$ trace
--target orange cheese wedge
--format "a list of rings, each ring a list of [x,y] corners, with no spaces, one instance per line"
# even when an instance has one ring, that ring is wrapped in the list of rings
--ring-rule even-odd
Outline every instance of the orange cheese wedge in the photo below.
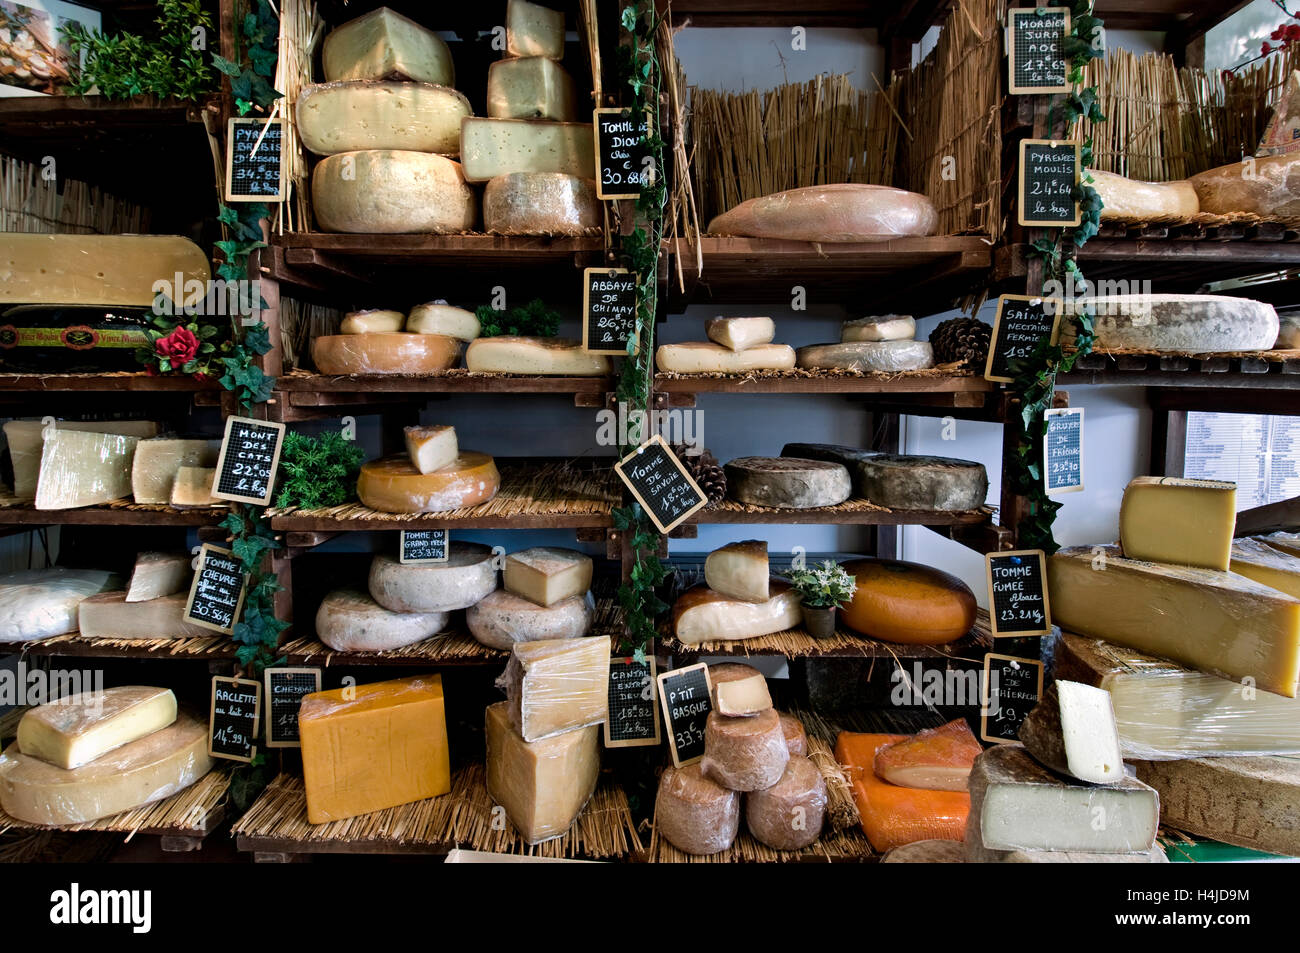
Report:
[[[895,785],[921,789],[966,792],[971,769],[982,748],[964,719],[957,719],[938,728],[925,730],[910,738],[884,747],[877,751],[874,760],[875,775]]]

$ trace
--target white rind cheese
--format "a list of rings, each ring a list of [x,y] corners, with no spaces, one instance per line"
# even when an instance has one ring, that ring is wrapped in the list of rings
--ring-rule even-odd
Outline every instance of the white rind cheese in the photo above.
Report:
[[[10,420],[3,425],[14,474],[14,494],[18,499],[30,500],[35,499],[44,441],[44,425],[39,420]],[[114,433],[143,439],[156,437],[160,430],[159,424],[149,421],[86,422],[76,421],[56,421],[55,429],[99,433]],[[167,502],[165,498],[158,502]]]
[[[141,602],[189,590],[193,575],[192,556],[182,553],[144,552],[137,556],[125,597],[126,602]]]
[[[915,338],[915,321],[913,317],[904,315],[887,315],[883,316],[872,316],[846,321],[842,325],[841,342],[874,342],[904,340],[911,340]]]
[[[549,606],[541,606],[501,589],[489,594],[466,611],[466,621],[471,634],[481,643],[493,648],[509,649],[517,642],[579,638],[586,634],[592,622],[592,609],[586,596],[576,596]]]
[[[215,467],[219,456],[220,440],[156,438],[139,440],[133,457],[131,480],[133,497],[136,503],[162,504],[171,502],[173,488],[180,467]]]
[[[1103,689],[1068,680],[1058,680],[1047,689],[1038,704],[1022,722],[1017,736],[1037,761],[1059,773],[1093,784],[1110,784],[1119,781],[1125,774],[1118,731],[1109,693]]]
[[[807,369],[843,369],[862,372],[891,373],[923,369],[934,366],[933,352],[929,341],[901,340],[855,341],[808,346],[797,349],[798,366]]]
[[[1126,219],[1131,220],[1174,219],[1188,219],[1201,211],[1197,193],[1191,181],[1151,182],[1129,179],[1116,174],[1097,170],[1087,170],[1093,181],[1092,186],[1098,193],[1102,201],[1101,220]]]
[[[710,553],[706,559],[704,571],[706,584],[711,589],[728,597],[748,602],[766,602],[770,597],[770,570],[766,540],[747,540],[727,544]]]
[[[315,619],[317,637],[326,645],[338,651],[373,652],[392,650],[422,641],[444,631],[448,618],[445,611],[418,612],[408,611],[396,612],[379,605],[369,594],[356,590],[345,589],[330,592],[320,604]]]
[[[542,606],[549,606],[573,597],[584,595],[590,588],[593,572],[592,558],[574,550],[552,547],[535,547],[508,555],[504,568],[503,585],[507,591]]]
[[[559,172],[590,180],[595,178],[593,129],[591,123],[570,123],[482,118],[469,117],[463,120],[461,131],[461,159],[466,180],[470,182],[486,182],[501,175],[526,172]]]
[[[467,368],[472,372],[551,376],[572,376],[595,377],[604,376],[610,372],[610,360],[604,355],[587,353],[577,340],[558,338],[498,336],[475,339],[467,348],[465,358]]]
[[[412,463],[420,473],[425,474],[454,463],[459,455],[458,442],[454,427],[447,425],[434,425],[430,426],[409,426],[403,429],[408,455]]]
[[[27,711],[18,723],[17,743],[21,753],[64,769],[73,769],[93,761],[111,751],[169,726],[177,719],[177,700],[171,689],[137,686],[126,686],[69,695]]]
[[[374,557],[370,568],[368,586],[370,594],[379,605],[394,612],[405,613],[447,612],[467,608],[475,604],[496,589],[497,576],[491,548],[483,544],[455,541],[449,545],[448,558],[445,562],[407,565],[388,555],[379,554]]]
[[[484,228],[489,233],[507,235],[579,236],[601,226],[603,216],[594,181],[562,173],[529,172],[501,175],[490,180],[484,190],[483,207]]]
[[[22,571],[0,575],[0,643],[19,642],[76,632],[78,625],[78,605],[87,597],[121,586],[120,578],[110,572],[94,570],[72,570],[61,568]]]
[[[107,503],[130,495],[132,462],[138,438],[128,436],[56,429],[48,434],[44,441],[34,507],[39,510],[65,509]]]
[[[757,345],[770,344],[775,337],[775,324],[770,317],[720,317],[711,318],[706,323],[706,336],[713,342],[733,351],[744,351]]]
[[[752,603],[729,598],[704,586],[695,586],[679,596],[673,608],[673,627],[675,636],[685,644],[692,645],[710,641],[736,641],[787,630],[800,624],[801,610],[797,594],[787,583],[773,578],[771,582],[771,599],[762,603]]]
[[[416,82],[350,81],[306,86],[301,91],[295,107],[296,126],[305,148],[314,154],[325,155],[365,150],[402,150],[453,156],[459,154],[461,119],[472,114],[469,101],[460,93],[449,87]]]
[[[402,331],[407,318],[402,312],[382,309],[372,309],[348,312],[340,323],[339,334],[393,333]]]
[[[508,0],[506,18],[506,52],[509,57],[545,57],[556,60],[563,59],[565,35],[563,12],[523,0]]]
[[[156,296],[155,283],[162,281],[171,289],[179,272],[185,286],[196,280],[205,288],[211,276],[207,253],[190,240],[174,236],[44,234],[0,231],[0,304],[88,305],[152,308]]]
[[[578,118],[575,91],[571,77],[558,61],[541,56],[501,59],[488,66],[487,113],[490,118],[532,120],[573,121]]]
[[[471,341],[477,338],[481,331],[480,321],[473,312],[440,302],[431,302],[414,306],[406,320],[405,330],[414,333],[446,336],[465,342]]]
[[[1061,343],[1068,346],[1074,345],[1076,329],[1070,315],[1084,310],[1093,315],[1096,348],[1129,349],[1152,352],[1202,353],[1265,350],[1272,348],[1279,333],[1279,320],[1273,305],[1244,298],[1208,295],[1117,295],[1105,297],[1080,299],[1065,305],[1066,320],[1061,321]]]
[[[78,626],[82,637],[128,640],[180,639],[211,636],[212,630],[185,621],[184,612],[188,599],[188,592],[180,592],[141,602],[127,602],[125,591],[99,593],[88,597],[78,604]]]
[[[848,470],[842,465],[830,462],[790,458],[744,457],[729,461],[724,467],[728,496],[739,502],[768,507],[803,509],[838,505],[850,497],[852,489]]]
[[[754,344],[741,351],[734,351],[728,347],[710,342],[686,342],[659,346],[656,352],[656,365],[661,372],[684,373],[734,373],[767,369],[782,370],[795,368],[796,352],[786,344]]]
[[[337,27],[326,36],[322,52],[322,64],[327,81],[400,79],[451,87],[455,84],[454,64],[447,44],[434,32],[386,7],[382,7]]]
[[[461,343],[454,338],[438,334],[397,332],[329,335],[316,337],[312,341],[313,362],[320,373],[330,375],[425,375],[441,373],[459,362]]]
[[[436,234],[459,233],[474,229],[478,215],[478,204],[456,161],[437,155],[401,150],[350,151],[326,157],[317,163],[312,178],[312,202],[318,225],[322,231],[348,233],[429,233]]]

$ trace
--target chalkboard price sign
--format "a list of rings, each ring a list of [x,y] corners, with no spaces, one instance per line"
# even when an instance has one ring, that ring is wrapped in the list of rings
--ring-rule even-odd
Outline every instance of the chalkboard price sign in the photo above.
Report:
[[[1044,472],[1045,491],[1049,496],[1083,490],[1083,443],[1084,407],[1070,408],[1054,408],[1044,412],[1047,431],[1044,441]]]
[[[1080,147],[1078,143],[1046,140],[1022,140],[1020,152],[1018,220],[1021,225],[1054,227],[1079,225],[1081,218],[1079,203],[1074,196],[1074,190],[1079,181]]]
[[[601,108],[594,111],[593,119],[595,135],[597,186],[598,197],[605,200],[639,198],[643,184],[653,184],[654,175],[652,153],[644,140],[648,137],[648,123],[640,112],[624,108]]]
[[[1052,628],[1046,579],[1045,554],[1042,550],[1019,551],[990,553],[986,555],[986,570],[991,609],[990,617],[994,637],[1013,636],[1017,637],[1050,634]]]
[[[205,543],[201,548],[197,570],[194,574],[183,617],[185,621],[221,632],[230,633],[239,619],[245,597],[246,577],[242,570],[241,562],[228,550]]]
[[[256,755],[255,741],[260,723],[261,699],[261,683],[245,679],[215,676],[212,680],[209,737],[209,754],[213,757],[249,763]]]
[[[266,506],[270,505],[286,424],[233,416],[228,419],[219,459],[213,495],[220,498]]]
[[[636,320],[637,300],[637,276],[623,268],[588,268],[584,270],[583,348],[590,353],[627,356],[636,353],[639,348]],[[629,353],[629,341],[633,347]]]
[[[666,534],[707,503],[707,496],[694,481],[660,435],[656,435],[615,465],[615,470],[634,495],[661,533]]]
[[[1071,32],[1070,10],[1059,7],[1010,9],[1008,28],[1009,91],[1014,94],[1068,92],[1071,88],[1068,79],[1069,64],[1063,48],[1065,39]]]
[[[300,747],[298,715],[302,700],[306,695],[321,691],[321,670],[317,668],[296,668],[277,667],[265,669],[264,680],[267,700],[265,736],[267,748]]]
[[[435,530],[402,530],[400,536],[399,563],[404,564],[419,564],[443,562],[448,560],[449,538],[449,531],[445,529]]]
[[[1037,704],[1042,695],[1044,667],[1042,662],[1008,655],[989,653],[985,656],[982,685],[981,738],[986,742],[999,743],[1017,743],[1020,726],[1026,716]]]
[[[660,724],[656,699],[656,677],[654,657],[648,656],[639,663],[633,656],[611,658],[608,688],[608,714],[604,726],[604,743],[607,748],[659,745],[660,740]]]
[[[1010,361],[1029,357],[1041,341],[1046,338],[1053,344],[1057,343],[1062,304],[1056,299],[1018,295],[1001,295],[999,299],[984,374],[988,381],[1011,383],[1013,379],[1010,369]]]
[[[282,201],[284,197],[284,177],[281,150],[283,142],[283,121],[279,119],[266,120],[254,117],[246,118],[232,118],[228,125],[226,157],[226,198],[232,202],[269,202]]]
[[[711,684],[706,663],[693,665],[658,675],[658,684],[668,738],[674,765],[680,767],[696,762],[704,755],[705,725],[711,709]]]

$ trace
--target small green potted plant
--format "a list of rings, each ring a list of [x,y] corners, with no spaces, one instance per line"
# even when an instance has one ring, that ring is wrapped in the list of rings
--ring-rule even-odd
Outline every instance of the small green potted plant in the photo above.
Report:
[[[819,567],[792,569],[786,575],[800,597],[804,626],[811,635],[817,638],[828,638],[834,634],[836,627],[836,610],[852,599],[856,590],[856,579],[832,560],[825,560]]]

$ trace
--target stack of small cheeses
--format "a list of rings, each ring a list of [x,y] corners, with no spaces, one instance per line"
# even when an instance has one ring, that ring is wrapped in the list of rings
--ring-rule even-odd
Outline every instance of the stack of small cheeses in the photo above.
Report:
[[[459,361],[462,342],[472,341],[480,335],[480,324],[474,313],[439,300],[414,306],[407,315],[395,310],[375,309],[347,313],[341,323],[338,334],[315,337],[312,342],[312,356],[316,369],[324,375],[434,375],[455,366]]]
[[[555,547],[535,547],[511,554],[506,558],[503,575],[504,587],[488,593],[467,611],[466,620],[470,633],[481,643],[493,648],[511,650],[517,643],[577,639],[586,635],[592,623],[593,612],[590,588],[593,572],[592,560],[581,552]]]
[[[414,514],[450,511],[487,502],[496,496],[500,485],[500,476],[492,457],[486,454],[460,449],[454,428],[447,425],[405,427],[407,454],[390,456],[367,462],[360,467],[356,493],[363,504],[380,512]]]
[[[772,343],[775,333],[774,321],[769,317],[719,317],[706,321],[705,331],[709,341],[661,345],[656,351],[656,365],[661,372],[687,374],[716,373],[740,373],[758,370],[785,370],[795,367],[795,352],[787,345]]]
[[[705,562],[705,584],[692,587],[680,595],[673,606],[672,621],[674,633],[681,642],[693,645],[714,640],[741,640],[794,628],[802,618],[797,592],[786,581],[771,577],[766,541],[748,540],[728,544],[710,553]]]
[[[797,353],[798,367],[811,370],[830,369],[860,372],[893,373],[929,368],[934,365],[932,348],[928,341],[915,341],[915,321],[910,315],[871,316],[844,322],[840,343],[812,345],[800,348]]]

